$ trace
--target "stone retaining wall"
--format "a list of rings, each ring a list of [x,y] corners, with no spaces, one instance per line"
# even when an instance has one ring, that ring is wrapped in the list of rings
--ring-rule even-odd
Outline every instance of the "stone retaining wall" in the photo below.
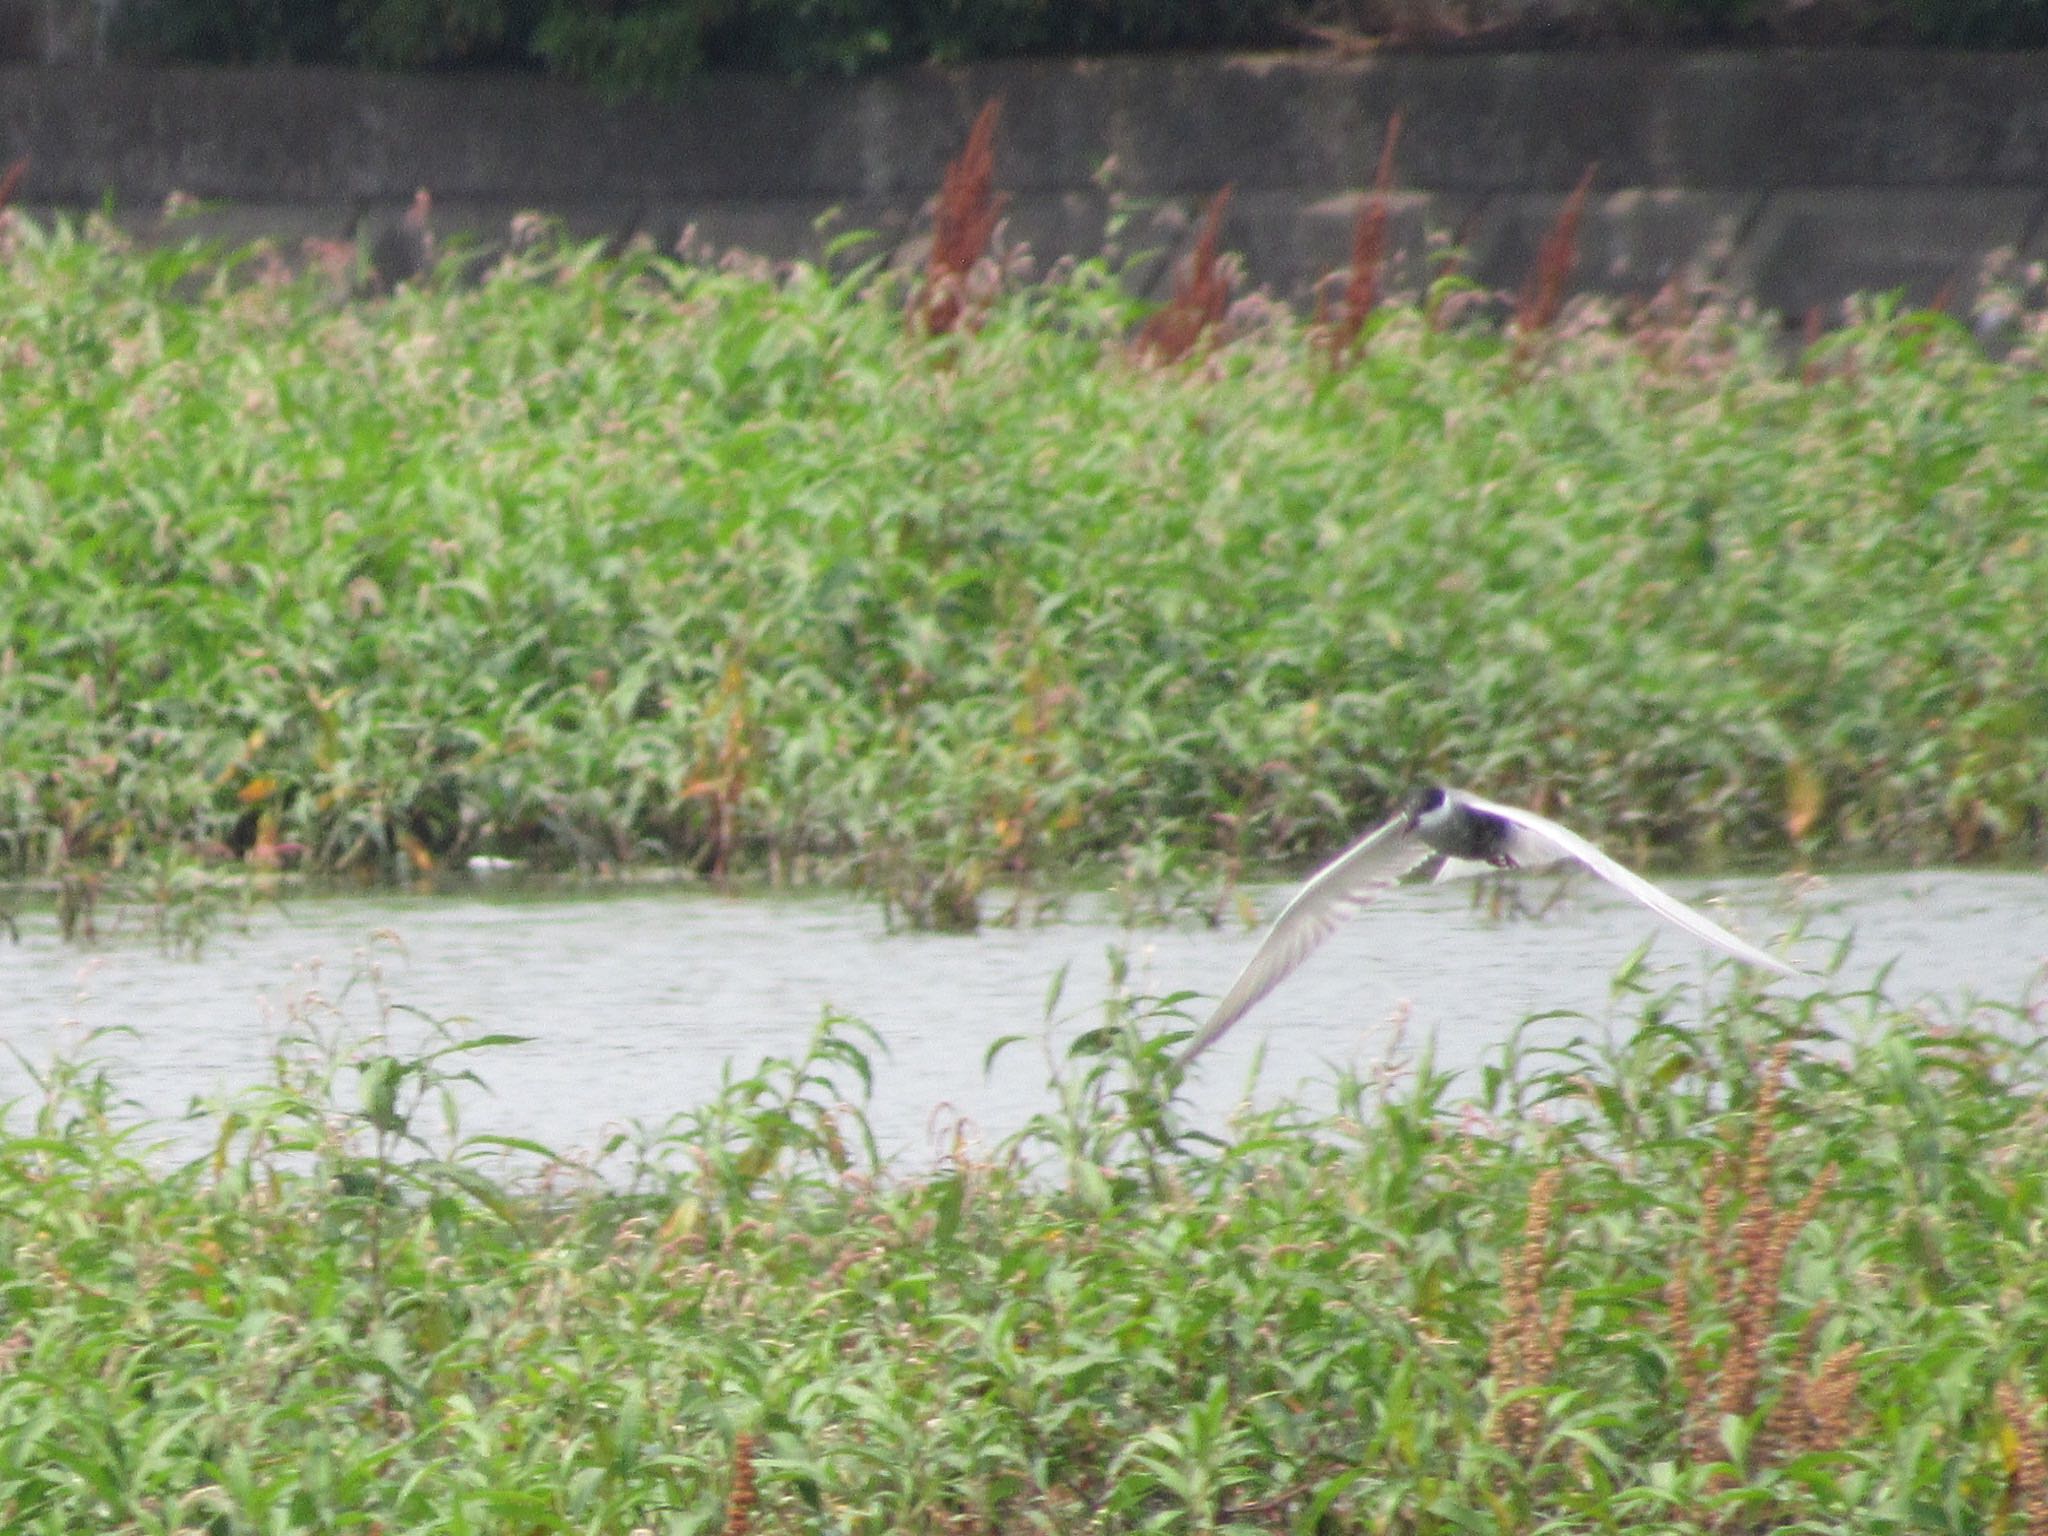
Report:
[[[338,238],[391,225],[422,185],[433,191],[436,229],[494,236],[523,208],[556,214],[573,232],[672,241],[689,225],[705,240],[780,256],[810,253],[847,227],[913,240],[923,206],[983,100],[1003,98],[997,182],[1011,194],[1011,230],[1040,256],[1101,251],[1115,198],[1141,211],[1120,232],[1122,249],[1171,248],[1199,203],[1225,183],[1237,187],[1226,235],[1257,282],[1294,297],[1341,262],[1388,116],[1401,111],[1397,280],[1416,281],[1429,238],[1462,244],[1470,271],[1490,286],[1518,285],[1568,188],[1597,162],[1596,194],[1582,232],[1581,285],[1646,294],[1681,272],[1732,285],[1794,315],[1857,291],[1903,287],[1915,302],[1967,290],[1991,251],[2043,254],[2048,197],[2048,54],[1644,51],[1330,59],[1293,56],[1017,63],[794,84],[748,78],[709,78],[676,103],[609,105],[560,82],[509,76],[388,77],[333,70],[0,65],[0,163],[29,154],[26,206],[84,208],[110,199],[126,220],[148,231],[172,192],[218,204],[184,227],[231,237]]]

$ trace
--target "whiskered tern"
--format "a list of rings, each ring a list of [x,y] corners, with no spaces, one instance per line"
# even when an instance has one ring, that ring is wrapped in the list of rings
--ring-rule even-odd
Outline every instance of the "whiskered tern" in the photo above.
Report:
[[[1742,939],[1614,860],[1587,840],[1549,818],[1454,789],[1433,786],[1407,807],[1372,829],[1309,879],[1281,912],[1252,957],[1178,1059],[1183,1067],[1208,1047],[1305,960],[1344,921],[1365,908],[1399,880],[1436,858],[1445,861],[1439,877],[1480,867],[1520,870],[1573,859],[1677,928],[1751,966],[1790,976],[1805,974]]]

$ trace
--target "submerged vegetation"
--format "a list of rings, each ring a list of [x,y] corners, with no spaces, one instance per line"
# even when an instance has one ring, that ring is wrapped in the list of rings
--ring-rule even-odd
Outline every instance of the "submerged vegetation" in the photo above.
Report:
[[[1031,891],[1093,869],[1153,892],[1211,891],[1246,864],[1326,852],[1413,782],[1443,777],[1560,814],[1629,855],[1736,856],[1762,848],[1911,859],[2036,854],[2048,843],[2048,554],[2041,334],[2027,318],[1996,361],[1954,319],[1883,308],[1789,360],[1776,333],[1726,307],[1677,295],[1625,315],[1582,303],[1500,331],[1458,319],[1484,298],[1450,275],[1413,301],[1346,291],[1339,335],[1252,298],[1222,309],[1214,252],[1179,321],[1152,325],[1099,261],[1016,283],[1014,263],[956,276],[719,264],[540,243],[471,281],[460,255],[389,294],[361,296],[333,266],[294,275],[262,251],[127,248],[112,232],[17,222],[0,261],[0,872],[47,882],[86,917],[104,879],[178,886],[209,858],[393,879],[487,854],[554,868],[676,862],[716,876],[860,883],[916,921],[972,922],[991,882]]]
[[[464,1052],[508,1042],[424,1036],[289,1042],[274,1080],[178,1128],[204,1154],[173,1159],[121,1113],[119,1080],[88,1060],[51,1065],[0,1118],[0,1521],[10,1531],[815,1532],[1147,1531],[2030,1534],[2048,1529],[2048,1265],[2039,1262],[2048,1184],[2048,1074],[2038,1005],[1931,1021],[1862,996],[1800,1002],[1644,994],[1629,1037],[1522,1056],[1512,1046],[1459,1091],[1424,1064],[1342,1079],[1327,1115],[1281,1105],[1205,1135],[1181,1121],[1167,1055],[1176,1018],[1139,999],[1072,1043],[1043,1114],[1004,1148],[957,1147],[928,1170],[878,1167],[860,1117],[871,1039],[854,1023],[829,1020],[804,1060],[765,1063],[691,1117],[623,1140],[598,1172],[460,1129]]]

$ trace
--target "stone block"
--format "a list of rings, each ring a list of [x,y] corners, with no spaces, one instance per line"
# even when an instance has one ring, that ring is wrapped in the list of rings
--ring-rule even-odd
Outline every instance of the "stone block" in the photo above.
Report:
[[[1152,69],[1121,63],[1111,74],[1116,104],[1105,129],[1119,184],[1145,196],[1207,196],[1227,184],[1245,191],[1292,186],[1342,187],[1370,174],[1370,155],[1377,152],[1378,125],[1367,140],[1357,116],[1353,72],[1258,60],[1237,60],[1223,67],[1205,58],[1160,59]]]
[[[639,229],[661,250],[673,250],[688,230],[687,243],[700,254],[716,255],[736,251],[777,260],[830,258],[840,268],[879,258],[891,264],[922,264],[929,246],[931,200],[899,199],[863,198],[824,206],[815,199],[703,199],[655,205],[644,212]],[[1109,210],[1105,195],[1094,191],[1011,196],[996,234],[1004,249],[1028,245],[1034,271],[1042,273],[1063,256],[1090,257],[1103,254]]]
[[[995,148],[996,185],[1020,197],[1089,187],[1111,152],[1116,104],[1114,67],[1090,62],[1021,61],[961,68],[921,68],[892,73],[862,84],[857,117],[848,120],[847,130],[860,133],[863,177],[858,189],[866,195],[920,201],[935,195],[948,162],[961,151],[975,117],[990,99],[1002,102]]]
[[[1658,110],[1671,64],[1667,56],[1649,53],[1560,53],[1388,58],[1371,62],[1359,77],[1360,117],[1377,124],[1398,107],[1404,118],[1397,168],[1400,185],[1472,195],[1550,190],[1568,191],[1591,165],[1605,186],[1660,186],[1672,184],[1658,137]]]
[[[43,6],[40,0],[0,0],[0,63],[38,61],[43,55]]]
[[[1893,189],[1877,191],[1819,190],[1775,193],[1768,198],[1733,263],[1733,281],[1765,305],[1797,317],[1817,307],[1826,321],[1838,318],[1842,301],[1850,294],[1903,290],[1907,304],[1922,307],[1945,295],[1960,308],[1968,304],[1985,260],[1998,248],[2019,248],[2039,219],[2043,194],[1992,189]]]
[[[1985,54],[1920,50],[1795,50],[1700,52],[1675,56],[1665,74],[1656,116],[1667,182],[1700,188],[1863,188],[1955,185],[2020,188],[2048,183],[2048,52]]]
[[[675,252],[680,245],[698,256],[714,258],[733,252],[780,261],[822,259],[834,245],[842,245],[846,265],[879,257],[889,259],[923,227],[912,210],[880,200],[862,198],[835,203],[803,198],[709,198],[656,202],[643,210],[636,233],[646,237],[661,252]]]
[[[1238,188],[1225,239],[1261,286],[1297,296],[1344,262],[1359,189],[1371,180],[1389,114],[1403,113],[1392,284],[1418,286],[1429,231],[1464,243],[1481,282],[1519,287],[1562,195],[1597,161],[1599,196],[1582,233],[1582,286],[1646,291],[1685,266],[1756,283],[1789,307],[1832,303],[1854,286],[1903,286],[1922,302],[1992,248],[2026,239],[2048,185],[2048,53],[1635,52],[1023,61],[908,70],[864,80],[716,77],[693,82],[673,102],[613,104],[554,80],[477,74],[394,77],[327,69],[156,69],[0,64],[0,161],[33,156],[27,198],[88,209],[107,198],[145,222],[171,193],[251,206],[246,215],[208,211],[201,226],[232,242],[246,234],[392,225],[419,186],[434,193],[438,229],[492,236],[512,210],[564,212],[574,233],[640,229],[665,246],[691,221],[706,241],[786,257],[823,250],[817,217],[835,205],[911,261],[943,172],[984,100],[1003,100],[995,183],[1012,197],[1009,229],[1041,258],[1102,253],[1113,207],[1133,212],[1113,243],[1136,279],[1162,286],[1202,204],[1225,184]],[[1734,262],[1722,258],[1756,199],[1774,192]],[[0,18],[43,17],[55,0],[0,0]]]
[[[17,61],[41,63],[90,62],[104,58],[104,29],[108,6],[77,0],[0,0],[0,63]]]
[[[1356,220],[1372,194],[1361,192],[1345,193],[1306,202],[1284,193],[1251,193],[1242,198],[1235,225],[1226,229],[1226,245],[1242,254],[1249,282],[1280,297],[1312,304],[1319,289],[1328,284],[1334,298],[1348,269]],[[1439,272],[1477,206],[1473,199],[1454,195],[1396,192],[1389,195],[1386,249],[1381,271],[1382,295],[1420,295]]]
[[[1064,192],[1020,194],[1012,199],[1000,227],[1000,237],[1008,247],[1027,246],[1035,273],[1042,274],[1063,258],[1083,260],[1099,257],[1116,258],[1117,243],[1110,233],[1113,214],[1109,198],[1098,190],[1090,189]]]
[[[1577,258],[1569,283],[1570,291],[1649,296],[1680,276],[1696,282],[1720,282],[1727,277],[1740,238],[1762,199],[1754,195],[1631,188],[1590,196],[1577,235]],[[1541,248],[1566,204],[1566,196],[1547,193],[1515,193],[1489,199],[1472,224],[1466,243],[1466,270],[1484,286],[1517,293],[1537,270]]]
[[[193,241],[216,243],[227,248],[245,247],[259,240],[271,240],[283,254],[297,251],[306,239],[344,240],[353,237],[356,221],[353,210],[333,203],[196,202],[180,207],[163,205],[122,210],[118,221],[135,237],[150,243],[175,245]]]
[[[646,206],[638,202],[574,200],[543,207],[498,199],[447,198],[434,197],[427,224],[440,244],[455,242],[474,247],[504,247],[515,241],[514,220],[536,218],[547,233],[573,241],[606,240],[622,244],[640,229]],[[402,227],[411,205],[407,202],[379,202],[364,209],[360,219],[366,234],[394,225]]]

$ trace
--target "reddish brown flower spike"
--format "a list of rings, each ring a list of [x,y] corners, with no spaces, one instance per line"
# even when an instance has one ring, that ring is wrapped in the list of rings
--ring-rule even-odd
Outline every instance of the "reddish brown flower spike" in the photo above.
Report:
[[[1220,266],[1220,232],[1235,187],[1225,186],[1209,204],[1191,257],[1177,280],[1171,297],[1140,328],[1134,347],[1140,356],[1159,363],[1171,363],[1188,355],[1207,332],[1220,325],[1227,309],[1229,284]]]
[[[755,1469],[756,1442],[752,1435],[741,1434],[734,1445],[731,1487],[727,1501],[723,1536],[747,1536],[752,1529],[752,1518],[758,1499]]]
[[[1804,316],[1801,331],[1801,382],[1810,387],[1821,382],[1827,371],[1815,354],[1815,349],[1823,335],[1823,320],[1819,306],[1810,306]]]
[[[961,154],[946,167],[935,209],[932,241],[925,286],[917,309],[926,332],[935,335],[953,332],[967,315],[966,285],[976,264],[986,253],[1008,198],[993,191],[995,132],[1001,109],[1000,99],[990,99],[977,116]]]
[[[1398,111],[1389,118],[1375,180],[1373,196],[1362,207],[1354,226],[1351,255],[1343,297],[1328,336],[1332,365],[1339,365],[1381,297],[1394,154],[1403,122]]]
[[[1577,261],[1579,229],[1590,190],[1598,165],[1587,168],[1541,244],[1534,269],[1517,302],[1515,317],[1516,330],[1525,337],[1547,329],[1554,323],[1563,306],[1567,283]]]
[[[2011,1478],[2015,1507],[2025,1523],[2018,1528],[2028,1536],[2048,1536],[2048,1434],[2039,1429],[2028,1397],[2010,1382],[2000,1382],[1995,1390],[1996,1401],[2013,1434]]]
[[[29,168],[30,162],[29,157],[23,156],[13,161],[0,176],[0,209],[7,207],[14,197]]]

